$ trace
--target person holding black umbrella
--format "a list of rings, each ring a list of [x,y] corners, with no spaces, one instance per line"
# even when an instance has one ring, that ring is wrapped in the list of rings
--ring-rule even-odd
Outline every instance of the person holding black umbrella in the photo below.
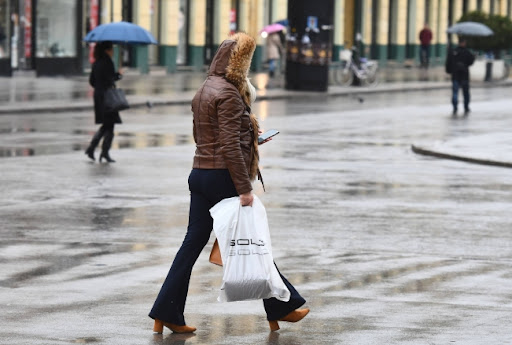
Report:
[[[466,46],[467,44],[465,37],[459,35],[459,44],[455,49],[451,49],[448,53],[445,65],[446,72],[452,76],[452,94],[453,116],[457,116],[458,106],[458,96],[459,88],[462,88],[464,100],[464,116],[468,116],[470,112],[469,106],[470,100],[470,94],[469,90],[470,86],[469,77],[469,67],[473,64],[475,57]]]
[[[110,157],[109,152],[114,136],[114,125],[122,123],[120,116],[118,112],[109,112],[105,111],[104,99],[105,91],[110,88],[115,87],[115,81],[122,79],[121,71],[116,73],[112,59],[113,53],[113,44],[109,41],[97,42],[94,51],[94,55],[95,61],[93,65],[89,80],[90,85],[94,88],[94,100],[95,124],[103,124],[93,137],[89,146],[85,152],[89,158],[95,161],[94,151],[103,137],[102,150],[99,159],[100,163],[103,158],[109,163],[116,162]]]

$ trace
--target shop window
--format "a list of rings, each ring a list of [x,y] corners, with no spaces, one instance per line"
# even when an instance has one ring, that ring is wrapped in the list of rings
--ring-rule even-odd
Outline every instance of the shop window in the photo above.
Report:
[[[77,52],[76,20],[76,1],[68,0],[39,0],[37,4],[37,26],[36,30],[37,48],[37,57],[76,57]]]
[[[10,56],[9,49],[9,35],[10,35],[9,31],[10,25],[9,0],[0,0],[0,58],[7,58]]]

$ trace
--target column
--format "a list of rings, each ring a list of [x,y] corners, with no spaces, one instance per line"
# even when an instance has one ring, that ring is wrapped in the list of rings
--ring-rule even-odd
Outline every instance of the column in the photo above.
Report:
[[[206,31],[206,0],[196,0],[190,1],[189,10],[189,57],[190,65],[195,67],[197,70],[201,70],[204,64],[205,37]]]
[[[259,71],[262,69],[263,57],[263,47],[264,41],[258,31],[265,26],[264,8],[265,2],[257,0],[240,0],[240,29],[255,38],[257,46],[251,64],[251,70],[255,71]]]
[[[416,61],[420,61],[420,49],[419,32],[423,29],[425,22],[425,14],[428,9],[425,8],[425,0],[417,0],[415,5],[416,9],[416,17],[414,23],[414,27],[410,29],[409,34],[409,39],[410,49],[412,49],[412,55]],[[414,9],[412,8],[409,10],[411,11]]]
[[[398,5],[396,11],[396,42],[395,40],[396,48],[396,58],[397,62],[402,63],[404,62],[406,54],[406,49],[407,27],[407,12],[408,8],[407,4],[407,0],[397,0]]]
[[[100,16],[101,24],[113,22],[117,22],[122,20],[122,0],[101,0],[101,12]]]
[[[179,8],[180,4],[179,0],[162,0],[161,5],[161,34],[159,45],[160,64],[166,67],[167,73],[172,73],[176,71],[177,48],[179,39],[179,27],[177,23],[179,23]]]
[[[464,0],[457,0],[453,1],[453,24],[457,23],[463,14],[463,5],[462,1]]]
[[[499,4],[498,11],[499,9],[499,14],[503,16],[508,16],[507,11],[507,0],[499,0]]]
[[[490,14],[491,5],[490,1],[492,0],[482,0],[482,11],[486,13]]]
[[[333,21],[334,29],[332,60],[335,61],[339,61],[339,54],[344,48],[344,29],[345,9],[345,5],[344,7],[345,0],[335,0]]]
[[[231,0],[216,0],[214,3],[214,19],[214,43],[218,46],[229,36],[230,30],[229,26],[230,22]]]
[[[468,12],[476,11],[478,6],[477,5],[477,0],[468,0]]]
[[[362,32],[361,31],[362,37],[362,46],[361,44],[362,51],[359,53],[363,54],[360,56],[370,57],[370,51],[372,43],[372,0],[361,0],[362,4],[362,9],[361,18],[362,22],[361,26]]]
[[[287,9],[288,1],[286,0],[273,0],[272,3],[272,18],[270,18],[271,22],[274,22],[285,19],[288,17],[287,13]],[[289,0],[292,1],[294,0]]]
[[[151,31],[151,11],[150,2],[143,0],[134,0],[133,5],[133,17],[134,23],[140,26],[149,31]],[[135,67],[139,68],[141,74],[149,74],[149,53],[148,46],[144,45],[137,45],[132,47],[132,51],[134,55],[134,59]]]
[[[446,58],[447,46],[448,43],[446,31],[448,27],[448,0],[439,0],[439,5],[438,9],[439,17],[438,34],[439,32],[438,50],[439,56],[442,62]]]
[[[377,43],[375,48],[377,52],[377,58],[379,61],[379,65],[383,66],[387,64],[388,56],[388,49],[389,13],[389,0],[380,0],[378,6],[379,10],[377,14],[373,14],[378,16],[377,25]]]

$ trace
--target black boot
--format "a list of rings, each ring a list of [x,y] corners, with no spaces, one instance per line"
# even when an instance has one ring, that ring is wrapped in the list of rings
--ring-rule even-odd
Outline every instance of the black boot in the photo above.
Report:
[[[99,161],[101,162],[102,158],[106,158],[105,159],[108,163],[112,163],[116,161],[109,156],[109,152],[114,136],[113,128],[112,130],[108,131],[105,132],[103,141],[102,146],[102,152],[100,156]]]
[[[91,146],[90,146],[86,149],[85,154],[93,161],[95,161],[94,150],[95,148]]]
[[[103,158],[109,163],[113,163],[116,161],[112,159],[109,155],[108,150],[107,152],[103,151],[102,151],[99,158],[99,160],[100,164]]]
[[[94,135],[89,146],[86,150],[85,153],[88,157],[94,161],[95,161],[94,152],[104,134],[104,130],[102,126]]]

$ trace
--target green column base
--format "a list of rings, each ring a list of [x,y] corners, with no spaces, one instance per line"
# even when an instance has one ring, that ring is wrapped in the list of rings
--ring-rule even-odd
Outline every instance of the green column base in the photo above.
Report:
[[[115,70],[117,71],[121,62],[120,57],[120,52],[121,50],[119,46],[118,45],[114,45],[114,53],[112,59],[114,63]]]
[[[258,72],[262,70],[263,58],[263,50],[262,46],[257,46],[254,53],[251,63],[251,68],[250,66],[251,71],[255,71]]]
[[[395,60],[400,63],[402,63],[405,61],[406,55],[406,49],[405,45],[396,45],[395,48],[396,49],[396,53]]]
[[[195,70],[200,71],[203,69],[204,63],[204,56],[205,50],[204,46],[194,46],[190,45],[188,48],[189,64],[189,66],[193,66]]]
[[[339,57],[340,52],[344,50],[344,46],[342,45],[333,45],[332,54],[332,61],[338,61],[340,60]]]
[[[416,44],[410,44],[406,46],[406,55],[408,59],[413,59],[418,62],[420,62],[420,45]]]
[[[167,73],[170,74],[176,72],[177,68],[176,62],[177,56],[177,47],[175,46],[169,46],[161,45],[163,46],[159,46],[159,65],[162,66],[166,66],[167,68]]]
[[[135,46],[134,53],[134,55],[135,67],[139,68],[141,74],[149,74],[149,65],[148,61],[149,57],[148,48],[147,46]]]
[[[382,45],[378,44],[374,46],[374,58],[378,61],[379,65],[380,66],[384,66],[387,64],[388,58],[388,46],[386,45]]]

